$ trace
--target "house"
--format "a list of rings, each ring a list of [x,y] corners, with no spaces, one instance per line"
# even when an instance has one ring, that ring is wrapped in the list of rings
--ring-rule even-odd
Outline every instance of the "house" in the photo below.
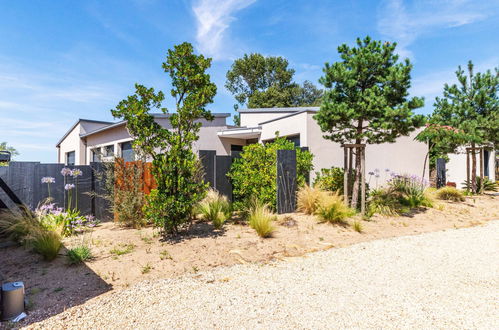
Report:
[[[277,135],[286,137],[300,147],[307,147],[314,156],[313,164],[315,169],[311,174],[313,180],[316,171],[334,166],[338,167],[343,166],[343,149],[339,144],[323,138],[323,134],[313,116],[320,109],[317,107],[292,107],[288,108],[240,109],[240,127],[229,126],[226,122],[229,113],[214,113],[215,120],[211,121],[201,120],[202,126],[199,139],[193,147],[197,150],[215,150],[217,155],[229,155],[235,151],[241,151],[243,146],[254,143],[263,143],[274,140]],[[81,119],[71,128],[57,144],[58,152],[58,163],[81,165],[100,160],[99,155],[104,158],[116,155],[129,160],[135,159],[131,147],[131,138],[126,128],[126,122],[111,123],[90,121]],[[408,136],[398,138],[395,143],[388,143],[377,145],[367,145],[366,150],[366,168],[367,172],[377,169],[381,172],[380,177],[377,181],[381,184],[388,177],[386,169],[392,172],[423,175],[428,178],[428,164],[425,165],[425,158],[428,152],[427,145],[413,139],[418,132],[414,132]],[[168,114],[154,114],[156,121],[165,127],[169,127]]]
[[[462,147],[457,150],[457,153],[448,155],[448,161],[446,165],[446,181],[455,183],[458,188],[463,188],[463,184],[467,179],[467,157],[465,148]],[[476,160],[476,176],[480,176],[482,172],[484,177],[488,177],[492,181],[496,181],[497,179],[496,173],[498,169],[499,162],[496,161],[497,154],[493,147],[493,146],[483,146],[483,162],[480,162],[480,155],[477,151]],[[470,157],[470,174],[471,172],[471,155]]]

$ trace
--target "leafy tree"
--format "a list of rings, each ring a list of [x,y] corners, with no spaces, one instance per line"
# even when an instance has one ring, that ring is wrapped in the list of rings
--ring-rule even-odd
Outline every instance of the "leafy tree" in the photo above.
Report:
[[[144,155],[152,158],[153,167],[152,172],[158,185],[147,198],[146,217],[151,220],[157,225],[163,227],[166,234],[178,234],[179,228],[190,220],[193,206],[202,198],[207,187],[203,182],[198,158],[192,149],[193,143],[199,138],[198,134],[201,126],[198,119],[212,120],[214,116],[204,107],[212,102],[216,92],[216,86],[210,80],[210,76],[205,72],[211,66],[211,59],[193,53],[193,46],[189,43],[182,43],[169,50],[166,60],[162,66],[165,72],[169,74],[172,86],[171,96],[175,98],[176,112],[169,114],[169,120],[172,126],[171,130],[164,128],[156,122],[150,112],[154,108],[159,109],[165,114],[168,110],[160,106],[164,98],[164,94],[137,84],[135,94],[120,102],[116,108],[111,111],[114,117],[127,120],[127,128],[134,140],[134,148]]]
[[[488,70],[484,73],[474,73],[471,60],[468,64],[466,73],[459,65],[456,75],[458,80],[458,84],[449,85],[445,83],[444,88],[443,97],[437,97],[434,105],[435,109],[430,119],[430,123],[441,125],[448,125],[463,132],[462,136],[452,140],[453,143],[470,146],[473,148],[491,142],[496,148],[499,144],[499,100],[498,96],[499,84],[499,70],[495,67],[495,74]],[[472,153],[471,186],[473,192],[477,192],[476,175],[477,162],[475,152]]]
[[[374,41],[369,36],[362,40],[358,37],[355,48],[344,44],[337,48],[342,60],[332,64],[326,63],[324,69],[324,76],[319,80],[326,88],[320,110],[314,117],[325,134],[324,138],[340,143],[371,144],[394,142],[397,137],[408,134],[424,124],[425,118],[421,115],[414,115],[413,110],[424,105],[423,99],[418,97],[408,99],[408,90],[410,86],[410,73],[412,66],[407,58],[403,63],[397,63],[399,57],[395,53],[396,43]],[[361,162],[359,149],[357,149],[355,160],[355,180],[351,200],[351,206],[356,208],[360,180]]]
[[[306,177],[312,169],[312,161],[313,155],[307,151],[303,151],[299,148],[295,147],[294,143],[283,137],[277,137],[275,141],[264,144],[252,144],[244,147],[240,157],[235,160],[228,175],[233,185],[233,193],[236,207],[241,208],[249,203],[252,197],[255,197],[262,202],[268,204],[274,209],[276,209],[277,182],[277,150],[291,150],[296,149],[297,165],[297,182],[298,186],[304,186]]]
[[[227,79],[225,87],[234,95],[238,103],[235,108],[245,104],[250,108],[277,107],[304,106],[318,105],[323,92],[309,81],[305,81],[302,86],[292,81],[295,70],[288,68],[289,63],[284,57],[264,57],[263,55],[254,53],[249,55],[245,54],[242,58],[235,60],[227,74]]]
[[[13,147],[7,145],[7,142],[0,142],[0,151],[9,151],[11,154],[11,156],[15,156],[19,155],[19,152]]]

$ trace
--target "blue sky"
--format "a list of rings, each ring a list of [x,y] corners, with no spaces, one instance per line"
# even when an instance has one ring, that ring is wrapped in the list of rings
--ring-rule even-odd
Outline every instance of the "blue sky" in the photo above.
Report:
[[[193,43],[197,51],[214,58],[210,73],[219,90],[214,103],[209,108],[215,112],[232,112],[234,99],[224,88],[225,74],[234,59],[252,52],[286,57],[296,72],[295,79],[300,82],[307,79],[317,84],[324,63],[338,61],[337,46],[343,43],[353,43],[356,37],[370,35],[374,38],[398,42],[400,55],[410,58],[414,65],[412,94],[426,97],[426,105],[420,112],[431,113],[434,96],[440,95],[444,82],[453,82],[456,68],[471,59],[481,71],[499,66],[499,1],[452,0],[388,1],[254,0],[158,0],[56,1],[0,0],[0,139],[17,148],[21,154],[17,160],[56,161],[55,143],[78,118],[112,120],[109,110],[131,93],[135,82],[168,91],[168,80],[161,68],[167,49],[186,40]]]

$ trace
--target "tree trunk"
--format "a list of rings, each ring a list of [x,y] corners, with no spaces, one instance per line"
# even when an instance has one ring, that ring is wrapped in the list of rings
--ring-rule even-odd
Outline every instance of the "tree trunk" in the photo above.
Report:
[[[353,185],[352,192],[351,206],[353,209],[357,209],[358,203],[358,199],[359,187],[361,171],[361,161],[362,153],[361,148],[356,148],[355,159],[355,177]],[[357,127],[357,132],[358,136],[362,133],[362,127],[363,121],[359,119]],[[362,139],[358,138],[355,141],[356,144],[362,144]]]
[[[475,147],[475,143],[472,143],[471,146],[472,147],[471,152],[472,161],[471,178],[471,189],[473,193],[477,193],[476,171],[476,158]]]

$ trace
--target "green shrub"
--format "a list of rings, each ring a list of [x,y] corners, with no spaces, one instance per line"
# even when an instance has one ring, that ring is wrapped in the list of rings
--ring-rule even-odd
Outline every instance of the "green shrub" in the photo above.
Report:
[[[69,264],[78,264],[91,259],[92,255],[90,247],[89,247],[85,245],[80,245],[67,251],[67,256]]]
[[[312,188],[307,185],[305,185],[298,190],[297,195],[297,209],[302,212],[308,214],[314,214],[318,207],[321,199],[327,193],[321,189],[316,187]]]
[[[497,192],[499,188],[499,186],[497,183],[490,180],[486,177],[482,179],[482,178],[477,176],[476,179],[477,190],[478,192],[483,191],[490,191]],[[471,190],[471,184],[469,184],[466,181],[462,183],[463,189],[470,190]]]
[[[460,202],[465,200],[465,198],[462,192],[454,187],[447,186],[439,189],[435,192],[436,199],[437,198],[441,200],[450,200],[456,202]]]
[[[29,245],[33,247],[33,249],[36,253],[41,254],[46,261],[51,261],[57,257],[59,251],[62,246],[62,239],[60,234],[54,231],[40,230],[29,233],[31,234],[28,239]]]
[[[256,231],[260,237],[264,238],[271,237],[275,229],[273,222],[277,219],[276,215],[272,213],[266,204],[260,202],[256,202],[254,206],[249,212],[248,220],[250,227]]]
[[[209,190],[207,196],[198,204],[197,208],[198,216],[203,219],[212,222],[214,227],[218,229],[222,228],[225,221],[231,217],[232,213],[231,205],[226,196],[220,195],[217,191],[213,190]]]
[[[337,223],[344,223],[347,218],[355,214],[355,211],[348,207],[344,202],[343,197],[337,194],[329,195],[321,200],[316,211],[316,213],[320,220],[324,222]]]
[[[310,171],[313,167],[312,162],[312,154],[294,146],[294,143],[282,137],[277,137],[274,142],[262,144],[257,143],[245,146],[240,158],[236,158],[228,175],[233,185],[233,193],[236,209],[244,209],[245,204],[249,203],[251,198],[255,197],[264,203],[268,204],[271,209],[276,210],[277,178],[277,150],[296,150],[297,166],[297,181],[298,187],[303,186]]]
[[[367,216],[369,217],[375,214],[380,214],[388,216],[393,216],[398,215],[401,209],[403,208],[393,190],[386,188],[379,188],[371,191],[368,201],[368,205]]]
[[[321,189],[333,192],[337,192],[340,194],[344,194],[344,169],[337,167],[333,167],[331,168],[323,168],[320,172],[316,172],[316,177],[314,181],[314,187],[317,187]]]

